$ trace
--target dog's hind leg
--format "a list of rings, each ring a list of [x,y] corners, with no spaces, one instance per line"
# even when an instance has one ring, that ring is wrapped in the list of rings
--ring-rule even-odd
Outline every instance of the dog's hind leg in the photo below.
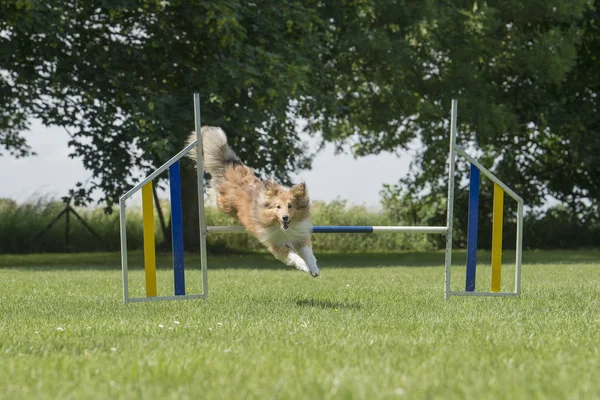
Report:
[[[301,257],[293,250],[285,246],[279,246],[267,245],[268,250],[279,260],[285,263],[290,266],[292,266],[299,270],[306,272],[311,272],[311,271],[305,260]]]

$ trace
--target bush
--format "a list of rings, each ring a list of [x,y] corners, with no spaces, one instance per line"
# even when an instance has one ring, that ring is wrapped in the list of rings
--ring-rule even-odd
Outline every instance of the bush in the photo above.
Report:
[[[48,226],[65,208],[65,203],[46,197],[42,197],[20,204],[8,199],[0,199],[0,253],[119,251],[120,245],[120,229],[118,211],[107,215],[102,208],[94,209],[76,208],[75,210],[102,240],[98,240],[73,214],[69,226],[69,247],[66,246],[65,218],[61,216],[48,231],[41,235]],[[390,192],[383,195],[383,212],[370,211],[363,206],[348,206],[347,201],[337,200],[329,203],[314,202],[312,206],[313,224],[321,225],[445,225],[446,200],[442,198],[414,199],[409,196]],[[572,215],[567,208],[558,205],[544,213],[530,213],[524,220],[524,248],[543,249],[597,247],[600,242],[600,224],[593,215],[585,221]],[[401,234],[317,234],[312,237],[315,252],[386,252],[402,250],[427,250],[443,248],[445,244],[443,235]],[[264,247],[253,237],[247,234],[211,234],[206,241],[209,253],[223,253],[264,251]],[[129,250],[141,250],[143,246],[143,234],[142,213],[140,207],[129,207],[126,221]],[[458,248],[466,246],[466,206],[463,196],[458,195],[455,204],[454,246]],[[487,249],[491,243],[491,211],[481,207],[480,212],[479,248]],[[507,204],[504,228],[504,249],[514,248],[516,227],[512,211]],[[212,207],[206,207],[206,225],[238,225],[237,220]],[[157,249],[167,251],[170,247],[169,229],[165,238],[156,212],[155,235]],[[165,219],[169,219],[169,203],[160,202]]]

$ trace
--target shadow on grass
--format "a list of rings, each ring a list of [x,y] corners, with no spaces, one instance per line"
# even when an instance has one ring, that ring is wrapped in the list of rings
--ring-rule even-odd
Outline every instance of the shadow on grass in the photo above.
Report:
[[[83,270],[87,269],[110,270],[119,270],[121,267],[120,252],[106,253],[31,254],[27,255],[0,255],[0,268],[22,268],[30,270]],[[316,254],[320,268],[434,267],[444,267],[444,251],[415,252],[409,251],[392,253],[328,253]],[[249,254],[208,255],[208,270],[243,269],[274,270],[291,270],[291,268],[280,262],[267,253],[253,253]],[[523,263],[528,264],[550,264],[554,265],[569,264],[599,264],[600,250],[562,251],[526,251],[523,255]],[[143,268],[143,254],[139,252],[131,252],[128,257],[129,269],[138,270]],[[157,269],[162,270],[172,269],[172,259],[170,254],[157,254]],[[185,269],[198,270],[200,266],[200,257],[195,254],[185,254]],[[454,250],[452,257],[452,265],[465,265],[465,250]],[[478,251],[478,264],[490,264],[491,257],[489,251]],[[514,251],[504,251],[503,260],[505,264],[514,264],[515,256]]]
[[[296,301],[296,305],[302,307],[314,307],[326,309],[335,309],[333,310],[344,309],[359,310],[361,307],[361,305],[357,303],[341,302],[333,302],[329,300],[313,299],[304,299]]]
[[[74,253],[72,254],[41,254],[0,256],[0,268],[21,268],[29,270],[82,270],[86,269],[105,270],[114,270],[121,269],[120,255],[116,253]],[[319,266],[323,268],[354,268],[377,267],[406,267],[443,266],[445,255],[441,252],[402,252],[400,253],[333,253],[317,254]],[[265,253],[208,256],[208,270],[241,269],[270,270],[292,270],[292,268],[277,260],[272,255]],[[128,259],[128,270],[140,270],[144,268],[142,253],[130,253]],[[157,254],[157,270],[163,270],[172,269],[172,259],[170,254]],[[185,254],[185,270],[200,270],[200,257],[196,255]],[[462,263],[459,255],[455,262]]]

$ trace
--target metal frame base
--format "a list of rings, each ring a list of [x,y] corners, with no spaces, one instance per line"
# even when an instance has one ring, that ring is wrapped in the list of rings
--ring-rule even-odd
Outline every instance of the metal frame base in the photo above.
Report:
[[[182,295],[166,296],[146,297],[127,298],[124,301],[125,304],[129,303],[138,302],[153,302],[171,300],[182,300],[201,299],[205,299],[208,297],[203,294],[199,294],[195,295]]]

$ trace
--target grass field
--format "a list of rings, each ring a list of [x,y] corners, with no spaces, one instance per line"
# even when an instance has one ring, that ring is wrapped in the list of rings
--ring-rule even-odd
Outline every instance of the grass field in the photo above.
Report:
[[[356,399],[465,399],[517,398],[528,399],[600,399],[600,267],[600,251],[525,253],[521,298],[452,298],[450,302],[443,302],[443,253],[410,254],[320,255],[322,275],[318,280],[283,267],[264,254],[211,258],[209,302],[203,300],[122,305],[119,254],[0,256],[0,399],[80,399],[85,398],[204,399],[333,398]],[[172,284],[167,257],[160,258],[159,290],[167,294]],[[455,254],[454,289],[464,286],[464,253]],[[200,270],[191,267],[186,273],[191,292],[200,290]],[[131,290],[142,292],[142,272],[138,266],[131,273]],[[487,290],[490,268],[479,268],[478,289]],[[512,289],[512,267],[509,263],[503,275],[503,289]],[[197,257],[189,257],[188,264],[197,265]],[[490,259],[484,252],[480,258],[483,264]]]

